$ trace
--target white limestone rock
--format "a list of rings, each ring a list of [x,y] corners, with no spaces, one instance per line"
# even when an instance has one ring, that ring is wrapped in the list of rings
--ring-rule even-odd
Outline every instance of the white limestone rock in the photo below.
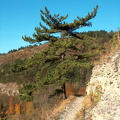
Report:
[[[100,65],[95,66],[92,72],[92,75],[89,83],[87,89],[87,94],[90,94],[92,92],[94,95],[95,93],[98,85],[101,86],[102,90],[101,91],[103,94],[100,100],[96,106],[94,107],[90,113],[92,115],[91,119],[94,120],[120,120],[120,51],[116,52],[113,56],[111,56],[109,61]]]

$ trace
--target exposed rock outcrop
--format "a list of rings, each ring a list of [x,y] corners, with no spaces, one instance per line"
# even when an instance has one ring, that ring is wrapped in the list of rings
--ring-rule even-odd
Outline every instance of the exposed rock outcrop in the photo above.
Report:
[[[11,82],[6,84],[0,83],[0,94],[5,94],[9,96],[14,96],[19,94],[18,88],[20,87],[15,83],[14,83]]]
[[[96,95],[101,94],[101,98],[96,106],[91,110],[90,115],[92,116],[91,119],[92,120],[120,120],[120,50],[113,55],[109,57],[109,61],[107,62],[105,62],[99,65],[96,65],[93,69],[91,78],[87,88],[87,94]]]

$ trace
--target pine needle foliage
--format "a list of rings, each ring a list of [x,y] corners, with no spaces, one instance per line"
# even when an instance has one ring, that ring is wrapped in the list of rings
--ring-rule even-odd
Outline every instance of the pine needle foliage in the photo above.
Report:
[[[37,26],[35,29],[36,33],[33,34],[33,38],[29,37],[26,37],[26,35],[22,37],[25,41],[32,43],[40,42],[45,41],[53,42],[58,40],[59,39],[52,34],[57,33],[61,33],[61,37],[66,37],[71,36],[76,38],[80,38],[75,31],[80,28],[86,26],[91,26],[92,24],[92,23],[88,21],[92,19],[96,16],[98,8],[98,7],[97,5],[92,12],[87,14],[86,17],[81,17],[77,16],[77,18],[71,23],[66,22],[65,20],[68,16],[68,14],[65,16],[60,16],[60,14],[56,14],[52,15],[51,14],[47,7],[45,7],[45,11],[41,10],[40,9],[41,14],[40,16],[42,21],[46,24],[46,26],[42,25],[41,21],[38,28]]]
[[[87,74],[86,71],[90,71],[93,66],[92,62],[91,61],[97,57],[99,50],[96,44],[95,45],[96,39],[91,39],[90,37],[86,37],[86,35],[84,35],[82,40],[77,39],[73,38],[60,39],[56,41],[52,46],[50,43],[50,47],[39,53],[37,53],[29,59],[24,61],[24,68],[22,67],[19,67],[21,72],[21,68],[22,68],[23,72],[25,68],[25,70],[33,69],[37,66],[37,70],[34,77],[34,81],[36,81],[36,83],[31,83],[36,86],[34,88],[33,90],[31,86],[30,88],[31,84],[29,84],[25,85],[29,87],[27,87],[23,86],[23,90],[20,91],[21,95],[20,97],[26,101],[32,99],[32,94],[30,94],[26,91],[30,91],[31,93],[35,90],[41,87],[44,89],[46,85],[55,84],[61,87],[64,83],[71,82],[69,83],[74,83],[78,81],[82,84],[85,85],[85,74]],[[97,48],[98,52],[95,51]],[[16,69],[17,71],[18,73],[18,69]],[[25,93],[25,94],[22,93],[26,92]],[[89,44],[92,43],[91,45]]]

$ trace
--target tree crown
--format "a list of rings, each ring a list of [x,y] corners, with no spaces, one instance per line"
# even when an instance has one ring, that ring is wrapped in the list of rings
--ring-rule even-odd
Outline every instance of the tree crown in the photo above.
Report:
[[[41,42],[44,41],[48,41],[53,42],[59,39],[52,34],[57,33],[61,33],[61,37],[63,38],[65,37],[72,36],[70,37],[80,38],[80,36],[78,36],[76,30],[82,27],[87,26],[91,26],[92,24],[89,20],[95,17],[98,9],[98,5],[97,5],[92,12],[89,13],[85,16],[87,17],[81,17],[77,16],[77,18],[71,23],[65,22],[65,20],[68,16],[68,14],[64,16],[60,16],[60,14],[57,14],[51,15],[50,11],[45,6],[45,11],[41,10],[40,9],[41,14],[40,16],[42,21],[49,27],[44,26],[40,21],[40,27],[36,27],[35,29],[36,33],[33,34],[33,38],[24,36],[25,37],[21,37],[26,41],[27,41],[31,43]]]

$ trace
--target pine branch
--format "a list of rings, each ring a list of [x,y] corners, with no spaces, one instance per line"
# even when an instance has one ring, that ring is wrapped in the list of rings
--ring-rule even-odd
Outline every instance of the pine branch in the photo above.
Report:
[[[56,33],[61,33],[61,36],[62,38],[70,36],[73,37],[81,39],[81,37],[77,35],[78,34],[74,31],[84,26],[91,26],[92,24],[89,20],[95,17],[97,13],[98,6],[96,6],[93,11],[93,12],[87,14],[86,17],[82,18],[78,16],[77,15],[77,19],[76,20],[75,18],[73,23],[69,23],[65,22],[65,18],[66,20],[68,16],[68,14],[65,16],[61,16],[58,14],[51,15],[49,10],[45,6],[45,11],[40,10],[41,14],[40,16],[42,21],[49,27],[47,27],[45,26],[40,23],[40,27],[37,27],[35,28],[36,34],[34,32],[33,37],[34,38],[23,36],[25,37],[21,37],[26,41],[27,41],[31,43],[46,41],[46,40],[49,41],[56,41],[57,39],[57,37],[55,37],[51,34]]]
[[[91,22],[88,22],[89,20],[94,18],[96,16],[97,12],[98,6],[95,7],[93,12],[89,13],[88,14],[85,18],[81,18],[78,16],[77,15],[77,19],[75,19],[73,23],[66,24],[68,23],[64,24],[60,24],[58,29],[69,31],[72,30],[70,31],[75,31],[75,30],[80,28],[84,26],[91,26],[92,25]]]

